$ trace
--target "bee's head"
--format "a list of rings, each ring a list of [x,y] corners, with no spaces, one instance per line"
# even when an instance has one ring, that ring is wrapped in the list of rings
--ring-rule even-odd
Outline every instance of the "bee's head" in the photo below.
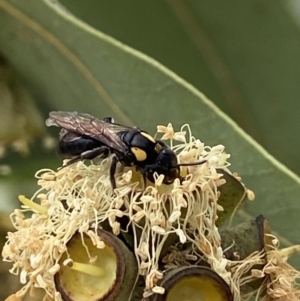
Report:
[[[146,175],[149,181],[153,183],[155,182],[154,173],[157,173],[158,175],[163,174],[164,176],[163,184],[172,184],[176,178],[182,179],[180,167],[183,166],[191,166],[200,165],[208,161],[205,160],[187,163],[182,163],[178,164],[177,156],[173,150],[167,147],[163,147],[159,150],[154,164],[147,166],[146,171]]]
[[[168,148],[162,148],[159,152],[155,162],[155,164],[148,166],[147,171],[147,178],[152,182],[154,182],[154,175],[155,171],[158,175],[162,174],[165,176],[163,182],[165,184],[170,184],[174,182],[174,180],[180,176],[180,169],[176,155],[172,149]]]

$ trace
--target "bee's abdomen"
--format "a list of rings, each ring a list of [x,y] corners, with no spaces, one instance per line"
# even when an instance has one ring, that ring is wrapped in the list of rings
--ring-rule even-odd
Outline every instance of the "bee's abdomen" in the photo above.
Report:
[[[80,155],[81,154],[86,151],[94,149],[94,148],[102,146],[102,144],[98,141],[92,138],[84,136],[82,136],[72,132],[67,132],[60,140],[58,146],[58,151],[59,155],[63,157],[68,158]]]

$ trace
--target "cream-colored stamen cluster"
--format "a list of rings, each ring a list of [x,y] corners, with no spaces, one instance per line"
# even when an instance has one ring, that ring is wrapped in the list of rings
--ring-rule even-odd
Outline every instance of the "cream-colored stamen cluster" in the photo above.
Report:
[[[136,209],[139,219],[144,215],[144,222],[141,235],[134,235],[140,240],[136,242],[136,247],[139,257],[141,274],[146,275],[146,289],[144,297],[148,297],[154,292],[163,292],[163,289],[155,286],[162,276],[158,268],[158,260],[167,239],[173,234],[177,235],[179,243],[191,242],[197,252],[208,261],[223,278],[230,282],[230,275],[226,270],[226,261],[223,257],[220,238],[215,222],[217,218],[217,201],[218,195],[217,186],[224,183],[221,179],[222,175],[217,172],[217,168],[223,169],[228,166],[227,160],[229,155],[224,152],[224,147],[220,145],[212,148],[206,146],[191,135],[190,129],[186,124],[179,133],[175,133],[170,123],[167,127],[158,126],[158,131],[163,133],[163,139],[170,139],[170,144],[172,148],[178,155],[180,163],[208,160],[204,164],[188,167],[188,175],[182,184],[177,178],[168,190],[165,194],[157,180],[155,187],[148,187],[141,197],[132,199],[131,205]],[[142,226],[134,218],[131,223],[134,229]],[[175,145],[176,140],[182,142]]]
[[[132,170],[125,169],[120,165],[116,175],[117,188],[112,192],[109,178],[110,158],[105,159],[98,165],[87,165],[82,162],[55,171],[44,169],[36,174],[40,188],[32,198],[35,203],[23,197],[20,198],[24,205],[22,209],[16,209],[11,216],[16,232],[8,234],[8,239],[2,253],[4,260],[14,262],[11,272],[20,275],[20,281],[24,284],[24,288],[6,300],[21,300],[27,290],[33,287],[43,288],[50,300],[61,300],[60,294],[55,290],[54,275],[60,268],[60,260],[63,254],[67,252],[67,243],[77,231],[83,236],[88,234],[96,248],[103,248],[104,244],[97,235],[97,228],[106,221],[115,235],[131,227],[133,231],[134,249],[139,269],[139,274],[145,277],[145,298],[154,293],[163,293],[164,289],[157,284],[163,276],[159,262],[163,261],[167,267],[196,263],[202,260],[208,263],[230,286],[236,300],[240,300],[240,279],[231,267],[231,262],[225,259],[221,245],[221,238],[215,223],[221,206],[217,203],[219,194],[217,188],[225,182],[218,170],[227,168],[229,155],[224,152],[224,146],[208,147],[192,136],[188,125],[183,126],[180,132],[175,133],[170,123],[167,127],[159,126],[157,131],[164,134],[162,138],[169,140],[170,147],[177,153],[179,163],[185,163],[206,160],[203,164],[182,168],[182,174],[187,176],[181,184],[178,178],[170,185],[162,185],[163,176],[156,175],[155,184],[147,186],[144,190],[140,189],[140,184],[133,181]],[[179,251],[176,246],[180,244],[189,244],[190,248],[186,253]],[[121,227],[120,217],[128,217],[128,225]],[[172,241],[169,254],[162,254],[166,245]],[[250,262],[243,270],[248,269],[253,266]],[[63,264],[67,265],[71,259],[67,259]],[[90,257],[91,264],[95,259]]]
[[[272,238],[272,245],[265,245],[263,250],[254,252],[242,261],[228,261],[228,268],[231,272],[232,278],[232,285],[237,285],[236,290],[232,289],[233,293],[238,289],[242,291],[241,300],[249,300],[252,296],[256,296],[256,300],[263,300],[267,301],[271,300],[278,301],[295,301],[300,300],[300,286],[298,282],[300,278],[300,271],[298,271],[287,262],[288,257],[294,253],[300,251],[300,245],[291,246],[285,249],[279,249],[279,243],[277,238],[271,234],[264,234],[267,236]],[[235,294],[234,300],[239,300]]]
[[[267,277],[269,281],[264,283],[264,285],[261,289],[267,291],[267,295],[271,297],[273,301],[274,300],[287,301],[295,301],[300,300],[300,287],[299,283],[300,275],[300,271],[298,271],[287,262],[288,257],[292,254],[300,251],[300,245],[293,246],[283,249],[279,250],[279,242],[277,238],[273,235],[269,235],[274,239],[272,241],[273,245],[268,247],[272,249],[266,253],[267,261],[261,272],[260,278],[263,275]]]

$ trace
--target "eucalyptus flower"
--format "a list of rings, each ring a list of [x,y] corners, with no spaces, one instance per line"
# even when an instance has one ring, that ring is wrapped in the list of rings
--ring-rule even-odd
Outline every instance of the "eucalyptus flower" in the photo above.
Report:
[[[132,231],[133,241],[132,245],[137,264],[137,277],[142,275],[145,284],[143,298],[148,298],[155,294],[163,294],[165,289],[159,285],[164,276],[164,269],[171,266],[189,265],[191,260],[195,262],[205,261],[229,286],[235,300],[242,300],[240,288],[244,272],[254,267],[257,262],[262,263],[264,253],[257,253],[254,258],[240,262],[233,262],[225,257],[220,234],[216,222],[223,209],[218,203],[219,193],[217,188],[226,183],[220,171],[227,170],[229,154],[225,153],[223,145],[209,147],[192,135],[188,124],[175,133],[170,123],[167,127],[159,126],[157,131],[163,134],[163,139],[170,139],[170,146],[176,154],[180,163],[186,163],[206,160],[203,164],[182,168],[183,182],[177,179],[170,185],[163,185],[163,175],[155,175],[155,183],[147,182],[144,190],[141,175],[134,170],[120,165],[116,172],[116,189],[112,191],[109,175],[111,160],[110,156],[97,164],[87,164],[80,162],[57,170],[43,169],[36,173],[37,183],[41,188],[29,199],[20,195],[20,200],[23,204],[22,209],[16,209],[10,216],[16,231],[8,234],[8,238],[2,252],[3,260],[12,262],[11,273],[19,275],[23,288],[15,294],[8,297],[7,301],[21,300],[28,291],[35,288],[43,288],[46,294],[45,299],[59,301],[63,299],[55,283],[55,275],[65,266],[84,273],[89,273],[96,277],[103,277],[104,270],[100,267],[91,266],[97,259],[91,255],[89,248],[85,242],[87,236],[91,241],[93,246],[99,250],[105,248],[105,243],[98,235],[98,230],[104,228],[115,235],[125,234],[129,227]],[[78,233],[90,262],[85,265],[72,259],[68,247],[68,242]],[[280,296],[277,278],[273,280],[272,291],[268,289],[270,296]],[[267,274],[272,272],[274,257],[263,267],[262,273]],[[163,254],[169,239],[175,237],[176,242],[170,246],[168,255]],[[180,250],[179,246],[190,245],[189,250]],[[254,272],[251,277],[255,278],[259,274]]]

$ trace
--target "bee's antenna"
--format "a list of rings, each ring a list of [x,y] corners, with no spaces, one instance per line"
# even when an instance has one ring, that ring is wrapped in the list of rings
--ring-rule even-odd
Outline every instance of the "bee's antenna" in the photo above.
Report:
[[[174,166],[171,167],[174,168],[182,166],[192,166],[204,164],[206,161],[207,163],[207,160],[203,160],[201,161],[188,163],[184,163],[178,164]]]

